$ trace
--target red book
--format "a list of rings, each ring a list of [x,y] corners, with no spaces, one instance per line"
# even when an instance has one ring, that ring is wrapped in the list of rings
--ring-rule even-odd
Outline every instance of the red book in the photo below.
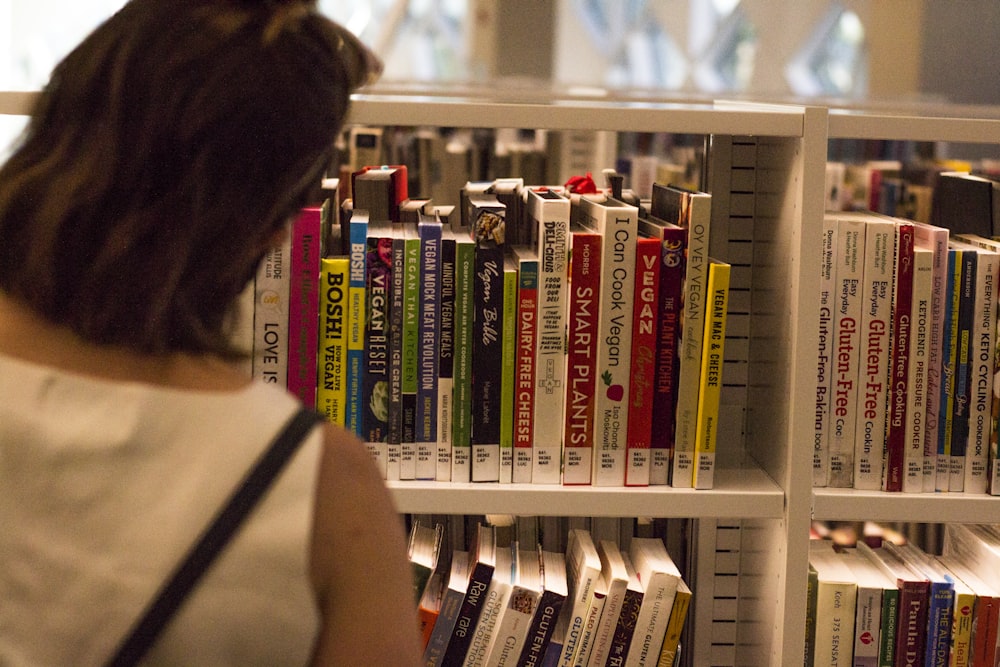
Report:
[[[568,324],[567,322],[567,371],[564,446],[564,460],[563,483],[567,485],[591,485],[594,432],[596,376],[596,356],[598,340],[598,317],[600,305],[600,267],[602,247],[601,234],[574,228],[571,235]]]
[[[639,233],[658,240],[660,245],[660,258],[657,315],[657,340],[652,405],[652,425],[650,443],[650,484],[667,485],[672,464],[672,453],[674,441],[677,400],[678,364],[678,349],[683,302],[682,295],[684,282],[687,230],[675,224],[648,216],[639,220]]]
[[[319,280],[321,221],[321,209],[317,207],[303,208],[292,226],[292,246],[289,303],[289,358],[287,387],[305,406],[315,408],[316,404],[319,307]]]
[[[890,386],[887,425],[885,491],[902,491],[904,477],[906,473],[904,457],[908,441],[908,422],[907,417],[910,335],[916,335],[915,323],[910,322],[912,301],[914,246],[914,229],[911,223],[900,221],[897,225],[896,262],[894,300],[892,314],[893,318],[889,376]]]
[[[650,482],[650,452],[652,431],[656,352],[657,346],[657,318],[660,267],[660,241],[655,238],[639,237],[636,244],[636,273],[632,337],[631,380],[632,388],[629,397],[629,416],[626,443],[627,444],[625,486],[648,486]]]

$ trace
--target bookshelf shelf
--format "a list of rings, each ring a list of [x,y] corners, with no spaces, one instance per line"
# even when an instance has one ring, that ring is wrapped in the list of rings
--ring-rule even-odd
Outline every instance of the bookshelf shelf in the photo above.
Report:
[[[783,514],[784,495],[780,487],[758,468],[745,469],[720,469],[716,471],[715,488],[708,490],[677,489],[668,487],[651,487],[626,489],[607,487],[568,487],[552,485],[510,484],[454,484],[434,482],[389,482],[398,511],[412,513],[452,513],[459,506],[468,514],[503,514],[524,515],[587,516],[671,518],[696,516],[708,518],[780,519]]]
[[[910,494],[850,489],[818,489],[813,492],[813,517],[817,519],[839,521],[911,521],[925,523],[956,523],[975,522],[1000,523],[1000,497],[981,494],[947,493],[918,493]]]
[[[887,112],[867,110],[831,110],[829,116],[829,138],[947,142],[1000,143],[1000,116],[996,116],[996,110],[977,108],[928,107],[894,112]],[[961,116],[955,115],[964,112],[968,114]]]

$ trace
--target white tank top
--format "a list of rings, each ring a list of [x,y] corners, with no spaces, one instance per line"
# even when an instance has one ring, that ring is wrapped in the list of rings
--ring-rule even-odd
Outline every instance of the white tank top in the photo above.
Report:
[[[0,665],[102,665],[173,568],[261,452],[295,411],[297,402],[282,389],[256,382],[236,392],[199,392],[82,377],[0,356]],[[192,594],[150,654],[148,665],[301,665],[307,662],[317,627],[317,617],[307,575],[308,545],[321,430],[315,430],[227,549]]]

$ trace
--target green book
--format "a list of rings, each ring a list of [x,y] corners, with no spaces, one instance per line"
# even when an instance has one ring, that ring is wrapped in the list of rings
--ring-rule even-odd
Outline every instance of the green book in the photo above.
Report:
[[[505,258],[503,277],[503,300],[501,345],[501,372],[500,483],[511,483],[513,474],[513,419],[516,370],[516,345],[518,272],[516,260],[509,253]]]
[[[445,233],[455,238],[456,243],[453,372],[452,449],[452,469],[451,482],[469,482],[471,477],[472,365],[473,333],[475,244],[470,237],[449,231]]]

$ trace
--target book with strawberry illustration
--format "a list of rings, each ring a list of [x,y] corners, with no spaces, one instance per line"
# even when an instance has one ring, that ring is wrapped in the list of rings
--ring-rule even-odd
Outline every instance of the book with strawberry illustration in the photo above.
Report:
[[[632,349],[632,325],[634,309],[635,272],[638,207],[610,197],[602,200],[583,195],[579,205],[580,220],[583,225],[602,235],[599,329],[596,348],[596,367],[600,379],[595,404],[593,484],[603,486],[623,486],[625,481],[631,353]]]
[[[567,328],[566,390],[563,441],[563,483],[567,485],[590,485],[592,477],[592,456],[593,452],[595,395],[597,390],[595,353],[598,333],[598,314],[600,306],[600,260],[603,240],[601,235],[573,224],[570,239],[569,286],[569,302]]]

